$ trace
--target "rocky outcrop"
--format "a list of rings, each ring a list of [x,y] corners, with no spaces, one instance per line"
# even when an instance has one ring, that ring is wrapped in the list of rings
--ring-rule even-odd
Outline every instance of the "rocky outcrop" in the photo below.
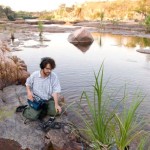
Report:
[[[100,29],[111,30],[109,29],[114,30],[121,30],[128,31],[132,31],[132,35],[133,33],[133,31],[137,31],[140,32],[144,31],[145,33],[146,29],[144,26],[144,25],[134,22],[118,22],[114,23],[109,21],[104,22],[104,20],[101,28],[100,23],[99,21],[83,21],[81,22],[71,22],[75,25],[73,26],[78,26],[91,27],[95,27]]]
[[[54,150],[79,150],[86,149],[87,147],[87,145],[81,140],[82,138],[78,136],[78,133],[76,129],[75,128],[69,129],[68,128],[68,126],[64,127],[59,131],[60,130],[50,130],[45,136],[45,147],[46,149],[44,150],[51,150],[52,147],[53,149]],[[63,129],[66,128],[67,128],[67,129]]]
[[[68,36],[68,41],[73,44],[76,45],[90,45],[94,40],[90,32],[84,28],[81,28],[77,30]]]
[[[52,129],[52,127],[49,131],[45,132],[40,128],[40,124],[42,124],[38,121],[26,121],[26,125],[24,122],[25,122],[25,118],[23,117],[21,112],[16,113],[15,111],[17,106],[27,104],[27,100],[26,91],[25,87],[21,85],[13,85],[5,88],[1,91],[0,89],[0,146],[2,143],[9,144],[6,146],[10,146],[10,141],[14,147],[15,145],[14,150],[23,150],[21,149],[30,150],[75,150],[80,150],[84,147],[86,150],[85,146],[87,146],[81,140],[81,138],[79,134],[79,130],[77,130],[74,126],[70,124],[70,122],[68,118],[63,112],[61,116],[56,117],[56,121],[62,123],[61,128],[59,129]],[[45,118],[44,119],[45,121],[49,119],[49,115]],[[62,98],[61,102],[63,102]],[[12,150],[14,149],[10,149],[8,150]],[[20,147],[20,149],[17,148]]]
[[[65,21],[53,20],[41,20],[43,24],[65,24],[66,22]],[[38,25],[39,21],[40,20],[32,19],[34,20],[30,19],[28,19],[24,22],[31,25]]]
[[[0,89],[2,89],[7,86],[13,84],[17,84],[19,83],[24,84],[26,80],[26,79],[29,75],[29,73],[27,71],[27,67],[24,62],[24,61],[19,58],[16,56],[12,56],[10,52],[10,50],[7,44],[7,43],[0,41]]]
[[[27,103],[26,90],[24,86],[20,85],[17,86],[15,85],[11,86],[9,86],[3,89],[3,91],[1,91],[1,95],[0,99],[2,100],[0,103],[0,128],[0,138],[12,140],[17,141],[22,147],[22,149],[29,148],[32,150],[41,150],[44,145],[44,141],[42,137],[44,137],[44,134],[41,130],[37,130],[37,123],[33,123],[31,122],[27,124],[24,124],[25,119],[23,117],[21,113],[15,113],[15,110],[17,106]]]

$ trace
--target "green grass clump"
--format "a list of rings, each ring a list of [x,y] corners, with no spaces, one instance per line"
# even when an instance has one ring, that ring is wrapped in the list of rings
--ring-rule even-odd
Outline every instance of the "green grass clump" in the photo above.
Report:
[[[124,104],[122,112],[118,113],[120,114],[115,114],[115,124],[114,122],[115,127],[113,131],[114,135],[115,142],[118,148],[118,150],[124,150],[125,148],[125,147],[129,146],[130,143],[136,138],[140,136],[143,132],[144,131],[140,128],[142,127],[142,122],[140,121],[138,121],[138,116],[137,118],[136,112],[138,108],[142,101],[140,97],[137,96],[136,98],[132,100],[131,104],[128,106]]]
[[[42,21],[39,21],[38,24],[39,35],[41,38],[43,31],[43,26],[44,28],[43,23]]]
[[[142,125],[137,116],[136,112],[140,105],[143,100],[141,97],[139,92],[135,94],[136,96],[132,99],[130,104],[125,104],[126,101],[127,103],[127,95],[125,92],[123,98],[122,98],[118,101],[114,107],[110,106],[112,105],[111,101],[111,96],[106,97],[105,94],[105,89],[107,84],[103,85],[104,69],[104,65],[102,64],[99,71],[97,75],[95,74],[94,73],[95,77],[94,92],[93,90],[94,95],[91,99],[85,91],[82,93],[81,100],[85,100],[85,101],[87,105],[87,109],[84,108],[80,102],[78,105],[80,109],[77,113],[80,117],[84,125],[85,126],[81,129],[88,138],[86,138],[90,141],[92,149],[99,150],[110,150],[114,147],[115,147],[119,150],[129,149],[128,148],[129,145],[130,147],[131,142],[137,138],[141,137],[142,140],[144,137],[144,133],[142,129]],[[120,111],[120,106],[122,106],[122,108]],[[142,148],[143,144],[141,144]]]
[[[145,20],[144,23],[146,28],[146,32],[149,33],[150,33],[150,15],[148,15]]]

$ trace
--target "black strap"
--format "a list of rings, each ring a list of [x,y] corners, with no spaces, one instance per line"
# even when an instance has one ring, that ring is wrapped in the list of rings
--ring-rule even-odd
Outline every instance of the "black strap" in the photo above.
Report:
[[[60,129],[61,127],[61,123],[59,122],[55,122],[55,117],[50,117],[48,121],[44,122],[41,124],[40,125],[41,129],[45,132],[49,131],[51,129]]]
[[[16,112],[23,112],[23,110],[29,105],[20,105],[22,106],[18,106],[16,109]]]

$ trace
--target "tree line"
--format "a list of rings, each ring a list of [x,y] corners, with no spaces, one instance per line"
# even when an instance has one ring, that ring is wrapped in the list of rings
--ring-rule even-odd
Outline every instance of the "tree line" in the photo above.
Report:
[[[38,18],[34,16],[34,13],[30,12],[23,11],[19,11],[17,12],[12,10],[11,7],[0,5],[0,20],[7,20],[14,21],[18,18],[27,19],[33,19]]]
[[[13,11],[10,7],[4,6],[0,6],[0,18],[5,17],[9,20],[14,20],[17,18],[21,18],[25,19],[36,18],[33,16],[37,16],[41,19],[45,19],[52,20],[52,19],[57,20],[73,21],[78,20],[101,20],[103,15],[104,20],[119,20],[117,21],[126,20],[136,20],[138,21],[146,19],[150,14],[150,1],[148,0],[117,0],[115,1],[93,2],[86,2],[80,5],[73,5],[70,7],[68,7],[64,4],[60,5],[60,7],[56,10],[51,11],[35,12],[29,12],[21,11],[17,12]]]

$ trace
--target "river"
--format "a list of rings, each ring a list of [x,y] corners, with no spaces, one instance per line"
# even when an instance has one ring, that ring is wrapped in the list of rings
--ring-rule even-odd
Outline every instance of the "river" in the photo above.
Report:
[[[19,57],[24,60],[28,67],[28,71],[31,73],[34,71],[39,69],[39,63],[42,57],[51,57],[55,59],[56,63],[56,68],[54,71],[58,74],[62,88],[62,94],[68,102],[79,101],[82,91],[87,91],[91,98],[93,94],[93,89],[92,85],[94,84],[94,71],[97,73],[103,61],[104,61],[104,82],[108,82],[106,87],[107,93],[112,93],[113,101],[114,102],[121,100],[125,86],[130,97],[132,97],[137,89],[138,89],[142,92],[142,96],[146,96],[140,107],[139,114],[144,117],[150,122],[150,103],[149,99],[150,95],[150,54],[145,54],[135,51],[140,48],[144,48],[148,49],[150,46],[150,40],[145,38],[131,37],[124,36],[118,35],[104,34],[92,33],[95,40],[90,47],[78,48],[67,41],[69,33],[44,33],[44,37],[51,40],[40,43],[39,41],[29,40],[24,42],[24,45],[27,46],[38,44],[48,45],[47,47],[37,48],[29,48],[22,46],[22,51],[13,52],[13,55],[17,55]],[[131,101],[129,99],[129,104]]]

